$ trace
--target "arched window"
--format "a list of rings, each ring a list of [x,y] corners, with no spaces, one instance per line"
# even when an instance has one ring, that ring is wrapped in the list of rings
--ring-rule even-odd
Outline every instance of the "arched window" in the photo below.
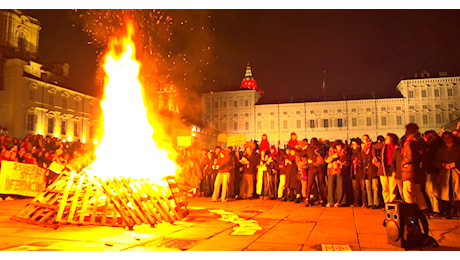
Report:
[[[19,31],[18,40],[18,48],[20,52],[26,52],[28,46],[26,45],[28,44],[27,39],[25,33],[21,31],[20,33]]]

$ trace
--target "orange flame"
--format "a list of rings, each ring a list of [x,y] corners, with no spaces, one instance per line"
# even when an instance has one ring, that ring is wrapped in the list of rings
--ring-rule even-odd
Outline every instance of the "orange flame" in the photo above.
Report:
[[[87,173],[106,178],[122,176],[137,179],[143,178],[152,180],[157,184],[162,184],[161,178],[168,175],[174,175],[177,169],[175,162],[169,159],[167,151],[159,149],[153,138],[154,130],[148,121],[147,113],[142,94],[142,86],[138,78],[140,64],[135,57],[135,46],[133,41],[134,29],[132,22],[128,22],[126,35],[121,39],[115,38],[111,40],[109,50],[105,57],[104,68],[106,74],[103,100],[101,101],[103,124],[103,135],[95,151],[95,160],[88,169]],[[117,50],[122,50],[121,54],[117,54]]]

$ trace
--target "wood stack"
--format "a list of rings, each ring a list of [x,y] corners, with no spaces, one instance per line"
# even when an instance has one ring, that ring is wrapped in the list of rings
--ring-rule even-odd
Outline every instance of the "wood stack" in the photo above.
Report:
[[[137,224],[149,224],[153,226],[158,223],[165,222],[173,222],[183,218],[188,214],[187,203],[175,188],[174,177],[168,178],[169,189],[153,183],[147,179],[126,179],[122,177],[118,178],[104,179],[88,176],[83,172],[78,174],[71,172],[63,172],[56,179],[45,191],[35,198],[18,214],[11,218],[19,221],[57,228],[63,224],[118,226],[132,228]]]

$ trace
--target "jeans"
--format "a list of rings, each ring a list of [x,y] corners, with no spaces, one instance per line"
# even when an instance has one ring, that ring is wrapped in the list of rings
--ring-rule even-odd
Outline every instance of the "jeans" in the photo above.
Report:
[[[380,176],[380,179],[382,187],[382,195],[385,203],[393,202],[396,198],[396,188],[397,186],[395,178],[393,172],[392,176]]]
[[[363,179],[352,179],[353,191],[354,199],[354,203],[366,206],[367,204],[366,194],[365,187],[365,180]]]
[[[437,175],[438,174],[432,173],[427,174],[427,175],[425,187],[425,191],[431,204],[432,210],[433,212],[438,213],[440,212],[439,201],[437,197],[438,183],[436,179]]]
[[[252,174],[243,174],[241,182],[240,191],[240,197],[243,198],[251,198],[253,197],[254,189],[254,175]]]
[[[420,210],[424,210],[428,208],[423,194],[421,191],[421,184],[416,184],[410,181],[403,181],[403,197],[405,202],[410,203],[416,203],[418,206]]]
[[[328,175],[327,193],[328,195],[327,202],[331,204],[332,205],[336,203],[343,204],[345,204],[344,198],[343,187],[343,183],[342,178],[344,178],[340,175]]]
[[[378,178],[374,178],[372,179],[367,179],[365,180],[367,193],[367,200],[368,206],[379,206],[380,201],[379,200],[378,188],[379,183],[379,179]]]
[[[222,184],[222,201],[226,201],[227,197],[228,184],[230,176],[230,174],[229,172],[226,172],[222,173],[218,173],[214,184],[214,191],[212,196],[212,200],[215,201],[218,199],[220,191],[220,187]]]

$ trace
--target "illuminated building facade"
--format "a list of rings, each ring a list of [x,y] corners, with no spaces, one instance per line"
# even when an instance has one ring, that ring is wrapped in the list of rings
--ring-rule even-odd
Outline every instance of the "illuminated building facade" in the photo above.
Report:
[[[295,132],[299,139],[316,137],[331,140],[339,139],[346,140],[368,134],[374,141],[378,135],[385,135],[390,132],[394,133],[401,137],[404,133],[406,124],[413,122],[419,125],[421,132],[431,129],[438,131],[443,127],[458,121],[460,117],[460,98],[459,91],[460,77],[448,77],[444,75],[436,78],[429,77],[416,79],[401,80],[397,87],[402,96],[397,98],[375,98],[369,99],[272,104],[257,104],[261,96],[257,90],[238,90],[206,93],[202,94],[202,102],[203,110],[202,119],[206,123],[230,136],[242,134],[246,135],[246,140],[260,140],[263,133],[267,134],[268,140],[275,145],[279,140],[282,146],[288,142],[291,132]]]
[[[57,137],[64,140],[71,141],[92,142],[97,128],[100,105],[100,100],[94,97],[65,88],[68,86],[69,64],[55,64],[47,69],[36,60],[38,48],[40,26],[39,21],[16,10],[0,10],[0,60],[1,64],[0,77],[0,124],[2,131],[13,137],[22,138],[29,134],[38,134]]]

